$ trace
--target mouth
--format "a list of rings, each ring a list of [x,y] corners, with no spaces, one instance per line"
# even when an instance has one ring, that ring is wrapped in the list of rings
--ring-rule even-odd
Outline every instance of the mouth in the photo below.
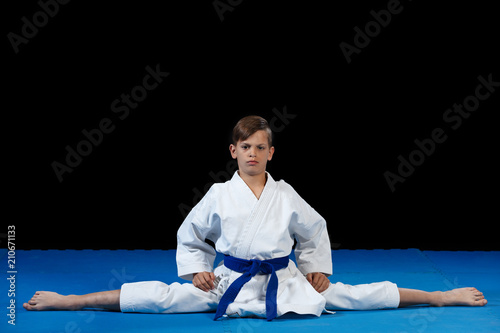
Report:
[[[247,164],[250,165],[256,165],[260,162],[254,161],[248,161]]]

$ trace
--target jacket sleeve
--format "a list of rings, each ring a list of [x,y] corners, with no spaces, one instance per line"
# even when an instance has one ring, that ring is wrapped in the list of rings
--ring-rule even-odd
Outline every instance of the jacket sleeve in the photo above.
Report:
[[[328,276],[332,274],[332,262],[330,242],[326,222],[322,217],[297,194],[296,197],[296,210],[292,219],[292,231],[297,242],[295,249],[295,253],[298,269],[305,275],[309,273],[318,272],[324,273]]]
[[[216,196],[213,185],[204,197],[190,212],[180,227],[177,233],[177,249],[176,256],[178,275],[181,278],[191,281],[194,273],[205,271],[212,272],[213,266],[216,255],[216,251],[212,246],[205,242],[206,238],[215,242],[220,235],[220,223],[217,216],[213,213],[213,209]]]

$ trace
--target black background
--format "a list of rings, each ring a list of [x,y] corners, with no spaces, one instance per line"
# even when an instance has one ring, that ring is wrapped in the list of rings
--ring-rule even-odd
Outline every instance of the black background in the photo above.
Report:
[[[231,1],[233,10],[224,12],[221,21],[212,1],[145,1],[105,3],[73,1],[63,5],[16,54],[7,36],[11,32],[21,35],[24,15],[30,22],[41,7],[36,1],[4,4],[4,49],[6,70],[3,101],[5,205],[3,211],[6,224],[16,225],[16,248],[32,249],[75,248],[176,248],[176,231],[185,216],[179,207],[192,207],[213,181],[210,172],[222,175],[231,160],[228,150],[230,131],[239,118],[254,113],[276,122],[275,155],[267,169],[276,180],[284,179],[326,219],[334,248],[408,248],[460,250],[500,250],[498,238],[498,111],[500,87],[455,131],[442,120],[444,112],[474,93],[480,75],[500,81],[498,41],[499,25],[493,2],[464,2],[400,1],[401,11],[348,63],[339,46],[342,41],[354,45],[355,26],[363,30],[375,13],[387,8],[389,1],[333,2]],[[406,158],[416,147],[414,140],[430,139],[432,129],[444,129],[448,138],[392,193],[383,175],[387,171],[397,173],[399,154]],[[64,163],[67,144],[74,149],[84,137],[81,131],[96,129],[102,118],[110,118],[116,128],[59,182],[51,165],[54,161]],[[142,83],[146,66],[157,67],[171,74],[122,120],[111,109],[111,103]],[[286,111],[290,117],[285,124],[277,115]]]

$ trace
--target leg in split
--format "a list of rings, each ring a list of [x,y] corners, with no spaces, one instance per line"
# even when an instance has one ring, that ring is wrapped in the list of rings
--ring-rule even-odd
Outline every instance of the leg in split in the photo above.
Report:
[[[61,295],[55,292],[41,291],[37,291],[29,301],[22,306],[27,310],[36,310],[40,311],[49,310],[80,310],[84,308],[97,308],[115,311],[120,311],[120,290],[114,290],[110,291],[99,292],[83,295]]]
[[[400,296],[400,302],[399,307],[423,304],[428,304],[432,306],[452,306],[456,305],[469,306],[483,306],[487,304],[487,301],[484,297],[483,293],[472,287],[468,287],[466,288],[460,288],[442,292],[441,291],[429,292],[419,290],[402,288],[398,288]]]
[[[126,284],[121,288],[126,290],[122,296],[122,290],[115,290],[79,295],[61,295],[55,292],[37,291],[29,301],[23,304],[24,309],[32,311],[57,310],[80,310],[86,308],[97,308],[114,311],[160,313],[198,312],[215,310],[218,302],[218,296],[198,289],[191,284],[180,284],[176,283],[169,285],[159,282],[154,281]],[[468,306],[483,306],[488,303],[482,292],[473,287],[455,289],[443,292],[439,291],[429,292],[413,289],[399,288],[394,284],[388,281],[376,283],[351,286],[340,283],[331,284],[329,288],[321,294],[326,298],[326,309],[331,310],[367,310],[402,307],[425,304],[433,306],[451,306],[455,305]],[[125,297],[121,305],[121,296]]]
[[[177,283],[173,283],[169,285],[158,281],[129,283],[122,285],[121,289],[117,290],[99,292],[82,295],[61,295],[55,292],[41,291],[37,291],[31,299],[22,306],[27,310],[80,310],[86,308],[96,308],[114,311],[152,313],[172,313],[212,311],[216,309],[220,295],[215,292],[205,292],[188,283],[181,284]]]
[[[327,302],[326,307],[329,310],[368,310],[403,307],[414,305],[447,306],[453,306],[457,305],[468,306],[483,306],[488,303],[481,291],[471,287],[455,289],[443,292],[439,291],[429,292],[414,289],[398,288],[396,284],[386,281],[376,283],[356,285],[347,285],[340,283],[331,284],[329,288],[321,294],[325,297]]]

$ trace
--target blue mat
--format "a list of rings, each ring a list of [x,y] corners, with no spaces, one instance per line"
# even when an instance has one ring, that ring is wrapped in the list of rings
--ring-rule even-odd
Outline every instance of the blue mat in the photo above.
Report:
[[[183,282],[176,276],[175,251],[149,250],[80,250],[48,250],[16,251],[15,297],[8,297],[10,285],[7,263],[7,251],[2,249],[0,255],[3,269],[2,273],[3,289],[0,294],[1,321],[0,332],[158,332],[216,332],[221,333],[238,332],[284,332],[288,331],[313,332],[323,331],[342,332],[500,332],[500,252],[461,252],[406,250],[337,250],[333,252],[334,274],[329,278],[333,282],[340,281],[349,284],[367,283],[385,280],[393,281],[402,287],[430,290],[445,290],[465,286],[474,286],[483,291],[489,303],[483,308],[455,307],[436,308],[428,307],[411,307],[402,309],[371,311],[338,311],[334,314],[324,314],[320,318],[290,314],[270,322],[259,319],[230,319],[214,322],[212,313],[160,315],[144,314],[123,314],[118,312],[96,311],[73,311],[28,312],[22,308],[22,303],[30,299],[36,290],[48,290],[66,294],[78,294],[119,288],[122,283],[146,280],[160,280],[168,283],[177,281]],[[8,324],[9,302],[15,298],[15,326]]]

